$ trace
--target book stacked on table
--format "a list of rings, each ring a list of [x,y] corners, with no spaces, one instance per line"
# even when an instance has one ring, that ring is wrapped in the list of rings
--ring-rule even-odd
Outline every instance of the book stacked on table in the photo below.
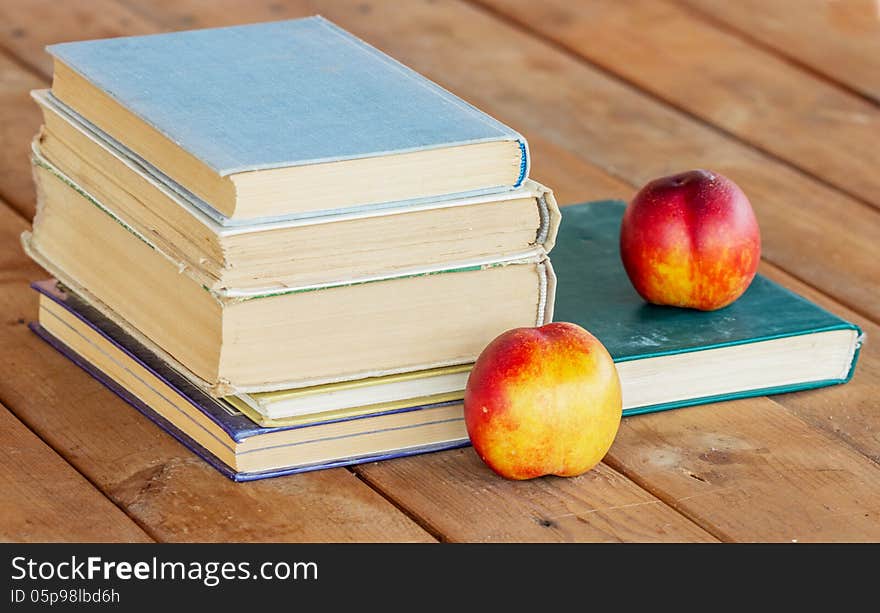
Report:
[[[470,366],[487,342],[509,328],[540,325],[552,319],[555,280],[548,258],[559,224],[559,212],[550,190],[528,179],[528,148],[519,134],[321,17],[263,24],[62,44],[48,47],[55,60],[52,90],[34,92],[45,122],[32,147],[38,202],[33,231],[23,237],[25,249],[57,279],[34,285],[41,297],[37,333],[231,478],[244,480],[467,444],[460,402]]]

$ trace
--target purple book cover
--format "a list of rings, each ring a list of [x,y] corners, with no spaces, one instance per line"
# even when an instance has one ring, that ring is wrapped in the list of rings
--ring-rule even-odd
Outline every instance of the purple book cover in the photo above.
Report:
[[[455,404],[455,401],[386,411],[370,415],[327,420],[310,424],[269,428],[259,426],[234,408],[211,397],[196,387],[161,359],[137,342],[120,327],[96,309],[74,294],[59,288],[53,279],[31,284],[34,289],[63,307],[160,379],[220,427],[237,443],[253,436],[285,430],[309,427],[333,422],[360,419],[439,406]],[[457,447],[466,446],[469,441],[454,441],[377,455],[343,458],[333,462],[287,468],[257,473],[236,472],[166,419],[158,414],[143,402],[36,323],[29,326],[36,334],[111,390],[226,476],[236,481],[245,481],[352,464],[375,461]],[[181,412],[182,418],[190,419]]]

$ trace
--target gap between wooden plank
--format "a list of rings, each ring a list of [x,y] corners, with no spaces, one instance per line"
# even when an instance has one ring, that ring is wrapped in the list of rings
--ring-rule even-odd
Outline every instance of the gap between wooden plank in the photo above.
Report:
[[[3,520],[0,524],[0,540],[8,542],[149,542],[153,539],[134,521],[35,433],[19,420],[0,401],[0,435],[3,469],[0,473],[0,507],[4,507]]]
[[[880,100],[856,88],[828,73],[820,70],[793,55],[784,53],[778,48],[768,44],[759,38],[736,26],[718,17],[701,7],[683,0],[671,0],[698,18],[718,29],[738,38],[752,46],[761,50],[792,66],[809,74],[816,79],[821,80],[865,101],[876,105],[880,104]]]
[[[449,542],[447,537],[441,532],[434,528],[431,524],[412,512],[412,510],[401,504],[383,488],[377,486],[358,472],[352,467],[346,467],[350,472],[368,487],[375,491],[379,495],[414,523],[419,526],[440,543]]]
[[[484,0],[464,0],[473,6],[487,12],[508,25],[542,40],[557,50],[590,66],[609,78],[637,90],[647,97],[667,107],[675,110],[685,116],[724,137],[761,154],[797,173],[845,195],[854,201],[874,211],[880,206],[880,202],[875,203],[845,186],[819,175],[765,146],[750,140],[723,126],[715,123],[669,97],[657,92],[645,88],[636,80],[617,71],[613,68],[585,55],[565,42],[537,30],[532,21],[519,18],[517,15],[512,15]]]
[[[22,70],[35,76],[43,80],[51,80],[52,74],[44,74],[39,65],[32,64],[24,57],[17,54],[3,42],[2,36],[0,38],[0,53],[12,62],[19,66]]]
[[[39,441],[49,450],[81,477],[84,482],[88,484],[114,507],[130,520],[141,531],[148,536],[150,541],[155,542],[159,540],[152,532],[150,526],[143,524],[137,517],[133,516],[116,500],[107,495],[101,488],[76,466],[69,462],[67,458],[38,432],[34,430],[17,415],[12,409],[8,408],[10,404],[0,389],[0,412],[6,412],[35,438]],[[20,320],[19,325],[25,325],[26,321]]]
[[[726,0],[676,0],[711,20],[716,19],[742,36],[770,49],[795,65],[814,72],[841,87],[846,88],[874,103],[880,103],[880,83],[875,76],[878,65],[875,59],[873,66],[865,57],[876,57],[876,36],[880,31],[875,22],[880,22],[880,12],[876,0],[819,0],[808,3],[798,0],[800,12],[792,18],[789,11],[780,16],[777,7],[790,8],[792,3],[760,2],[761,10],[770,11],[763,17],[753,17],[756,6],[754,2],[730,2]],[[829,9],[835,5],[850,11],[854,6],[865,12],[855,21],[863,27],[867,24],[867,29],[855,30],[862,42],[874,35],[873,46],[869,45],[867,50],[862,47],[856,52],[839,41],[852,40],[852,36],[832,31],[825,19],[819,28],[811,18],[818,9]],[[769,28],[766,18],[767,14],[778,22],[784,22],[783,36]],[[818,48],[821,55],[812,54],[804,49]],[[866,86],[864,75],[874,76]],[[824,39],[818,46],[811,37]],[[799,33],[792,37],[784,34],[793,31]],[[747,32],[746,26],[751,26],[754,34]],[[829,58],[836,60],[832,65]]]
[[[36,133],[41,120],[39,110],[29,96],[29,89],[46,86],[41,77],[36,76],[5,52],[0,52],[0,140],[3,144],[3,148],[0,152],[0,196],[6,200],[23,216],[27,218],[33,215],[33,200],[34,192],[30,170],[30,140]]]
[[[875,463],[822,430],[818,430],[769,398],[753,398],[678,410],[668,416],[658,413],[629,418],[605,461],[689,517],[708,522],[710,531],[732,541],[875,541],[880,533],[880,471]]]
[[[698,522],[690,520],[639,485],[604,463],[577,477],[562,478],[550,476],[526,481],[506,480],[492,473],[481,461],[471,447],[387,462],[360,465],[353,468],[372,486],[386,492],[387,496],[449,542],[705,542],[717,539]]]

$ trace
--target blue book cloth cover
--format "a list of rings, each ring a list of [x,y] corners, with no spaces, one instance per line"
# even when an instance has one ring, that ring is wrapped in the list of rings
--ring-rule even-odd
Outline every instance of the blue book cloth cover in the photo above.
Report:
[[[528,174],[527,142],[518,133],[322,17],[316,16],[301,19],[161,34],[54,44],[47,51],[222,176],[241,172],[350,159],[501,140],[518,141],[522,155],[521,171],[517,187]]]

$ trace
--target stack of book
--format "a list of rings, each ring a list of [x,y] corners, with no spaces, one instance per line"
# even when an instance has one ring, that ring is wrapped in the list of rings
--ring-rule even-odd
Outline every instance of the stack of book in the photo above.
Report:
[[[550,190],[528,179],[528,147],[521,135],[321,17],[271,23],[53,45],[54,77],[51,91],[33,92],[45,122],[32,147],[38,206],[32,232],[22,236],[26,251],[56,278],[33,286],[40,294],[37,333],[231,478],[245,480],[467,444],[460,402],[471,363],[490,340],[511,327],[542,325],[552,319],[556,281],[548,259],[559,225],[559,211]]]

